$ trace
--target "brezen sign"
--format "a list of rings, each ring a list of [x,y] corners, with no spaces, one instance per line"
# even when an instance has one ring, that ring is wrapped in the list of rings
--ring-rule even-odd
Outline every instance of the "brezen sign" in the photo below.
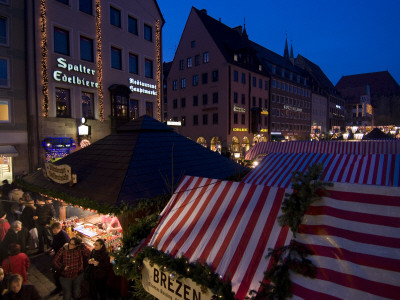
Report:
[[[160,300],[211,300],[214,294],[208,289],[201,288],[200,286],[188,278],[177,278],[180,276],[171,277],[171,273],[163,271],[161,271],[160,267],[154,264],[151,266],[149,261],[146,257],[143,261],[144,267],[142,271],[142,284],[144,289],[149,293]]]
[[[70,183],[77,183],[77,178],[76,174],[72,174],[71,172],[71,168],[70,166],[65,164],[61,165],[56,165],[49,163],[45,163],[44,175],[53,181],[60,184]]]

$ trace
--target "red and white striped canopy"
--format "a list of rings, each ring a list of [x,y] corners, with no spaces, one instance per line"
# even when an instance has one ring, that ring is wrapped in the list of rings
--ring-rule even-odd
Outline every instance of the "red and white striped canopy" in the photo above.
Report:
[[[400,154],[400,140],[383,140],[379,141],[302,141],[278,142],[262,142],[258,143],[247,152],[245,158],[247,160],[252,160],[258,155],[262,154],[277,153],[330,153],[353,154]]]
[[[266,257],[269,248],[276,248],[288,244],[293,236],[290,230],[277,224],[277,219],[285,193],[291,193],[288,189],[186,176],[162,213],[160,223],[149,238],[148,244],[176,257],[183,255],[191,261],[201,260],[208,263],[219,274],[225,278],[230,277],[237,299],[244,299],[251,290],[258,290],[264,273],[270,265]],[[397,298],[400,294],[400,197],[399,188],[336,183],[330,190],[330,196],[314,204],[309,208],[301,225],[296,240],[314,250],[315,254],[309,257],[317,267],[317,279],[312,279],[291,273],[294,297],[310,299],[348,299]]]
[[[400,154],[373,154],[365,155],[343,154],[307,153],[273,153],[266,156],[261,163],[244,178],[242,182],[287,188],[291,186],[291,180],[293,176],[293,172],[305,172],[310,165],[317,163],[323,163],[324,169],[321,180],[329,182],[336,182],[362,184],[389,186],[400,187]]]

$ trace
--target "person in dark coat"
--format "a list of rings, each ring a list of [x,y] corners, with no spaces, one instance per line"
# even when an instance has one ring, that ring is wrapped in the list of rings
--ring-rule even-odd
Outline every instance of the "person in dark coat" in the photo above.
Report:
[[[0,267],[0,299],[4,299],[1,297],[8,291],[7,288],[7,280],[5,278],[5,274],[4,270]]]
[[[36,222],[36,226],[38,231],[39,247],[39,253],[44,252],[44,250],[45,244],[48,248],[49,247],[49,243],[47,231],[47,227],[50,223],[50,221],[54,216],[54,210],[51,210],[50,206],[46,205],[44,199],[40,198],[38,198],[36,202],[36,215],[37,217]]]
[[[24,229],[20,221],[14,221],[11,226],[11,227],[8,231],[2,243],[1,242],[2,256],[1,258],[2,260],[8,256],[8,249],[10,244],[14,243],[19,244],[21,248],[21,252],[26,253],[26,249],[27,241],[29,237],[29,234],[25,227]]]
[[[21,215],[21,221],[23,225],[28,231],[28,232],[32,229],[36,227],[35,218],[36,220],[36,209],[34,205],[34,201],[33,199],[29,199],[26,203]]]
[[[32,285],[24,285],[22,276],[18,274],[12,274],[9,279],[8,284],[8,289],[7,293],[3,296],[3,300],[40,300],[42,299],[39,293],[36,288]]]
[[[91,252],[88,262],[90,271],[89,279],[90,295],[91,300],[105,300],[107,295],[107,289],[106,285],[107,281],[108,273],[111,267],[109,254],[106,248],[105,243],[103,239],[97,239],[94,244],[94,248]]]

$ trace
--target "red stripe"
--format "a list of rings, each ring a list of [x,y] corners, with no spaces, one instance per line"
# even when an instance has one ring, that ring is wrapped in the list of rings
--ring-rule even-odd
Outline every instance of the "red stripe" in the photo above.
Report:
[[[317,271],[316,278],[327,281],[335,283],[342,286],[350,288],[355,289],[369,293],[373,295],[394,299],[398,298],[400,294],[400,287],[395,286],[381,282],[378,282],[383,279],[375,278],[379,281],[374,281],[365,279],[354,275],[343,273],[324,268],[318,268]]]
[[[312,216],[321,215],[326,215],[334,217],[341,219],[377,225],[400,228],[400,217],[393,217],[364,213],[354,212],[346,210],[343,210],[328,206],[310,206],[307,211],[305,215],[314,215]]]
[[[295,283],[292,283],[292,290],[293,295],[297,296],[304,299],[315,299],[334,300],[341,299],[341,298],[333,296],[334,295],[327,294],[313,290],[304,287]],[[311,283],[310,286],[312,286]]]
[[[209,194],[203,202],[199,201],[196,201],[196,207],[192,208],[190,212],[182,219],[178,226],[174,229],[172,233],[171,232],[167,241],[162,248],[164,253],[168,247],[170,242],[174,239],[176,235],[182,231],[184,231],[183,235],[180,237],[179,241],[177,241],[173,247],[170,252],[172,256],[175,256],[178,252],[193,230],[201,216],[203,215],[204,211],[211,200],[213,199],[214,195],[222,183],[220,182],[214,185],[211,190]],[[195,216],[191,222],[187,225],[187,220],[191,218],[191,216],[195,213],[197,206],[200,206]],[[209,187],[204,186],[201,191],[201,194],[196,199],[200,199],[204,193],[205,193]],[[190,257],[185,255],[188,259]],[[195,199],[189,199],[192,201]],[[233,182],[228,182],[231,184]]]
[[[238,213],[235,218],[232,224],[221,245],[220,249],[214,259],[212,263],[212,265],[216,268],[217,268],[221,261],[223,256],[224,256],[225,252],[228,247],[237,228],[243,216],[247,210],[247,208],[252,199],[254,193],[257,187],[258,186],[252,185],[251,184],[249,191],[246,196],[243,200],[242,204],[238,211]]]
[[[216,191],[212,193],[212,199],[215,203],[212,208],[197,235],[195,239],[185,253],[185,257],[191,258],[194,252],[197,248],[205,235],[213,219],[217,214],[218,210],[226,198],[234,182],[228,181],[225,185],[221,193],[218,197],[214,197]],[[203,209],[199,212],[195,219],[192,223],[179,242],[176,246],[177,249],[180,249],[191,233],[195,227],[200,217],[205,217],[204,212],[208,205],[203,205]],[[236,186],[234,197],[242,191],[244,185],[243,183]],[[217,234],[215,232],[211,235],[215,238]],[[211,198],[211,194],[210,196],[207,198]],[[210,241],[206,242],[209,243]]]
[[[400,207],[400,196],[393,196],[379,195],[379,197],[375,194],[357,193],[329,190],[329,198],[331,198],[340,201],[354,202],[361,203],[378,205]]]
[[[313,244],[302,244],[314,252],[314,256],[320,256],[327,257],[335,259],[347,261],[355,264],[389,271],[399,272],[400,266],[400,260],[391,258],[372,255],[355,252],[347,250],[342,248],[322,246]]]
[[[343,163],[339,172],[339,174],[336,181],[339,182],[343,181],[342,178],[344,177],[344,173],[346,169],[346,166],[348,166],[350,162],[351,156],[352,155],[345,155],[341,154],[340,157],[340,161],[341,163],[344,159],[344,163]]]
[[[246,271],[241,281],[240,287],[237,289],[236,296],[240,299],[246,296],[253,279],[255,273],[260,263],[260,261],[264,259],[265,251],[266,247],[272,231],[275,221],[279,212],[282,201],[285,194],[285,189],[278,189],[277,193],[273,200],[273,204],[270,211],[269,215],[263,227],[263,230],[259,240],[254,250],[252,258]],[[243,255],[245,248],[242,253],[238,246],[237,253],[239,250],[238,256]],[[243,248],[247,246],[243,241]],[[233,274],[227,270],[226,274]],[[254,220],[254,227],[256,224],[256,220]],[[260,213],[261,213],[262,208],[261,206]],[[249,233],[249,239],[251,237]],[[236,268],[234,270],[236,273]],[[265,196],[268,197],[268,194]]]
[[[396,248],[400,249],[400,239],[369,234],[362,233],[334,227],[325,225],[308,225],[300,224],[298,232],[305,234],[322,235],[326,235],[339,237],[347,239],[356,242],[367,244],[375,245],[392,248]]]

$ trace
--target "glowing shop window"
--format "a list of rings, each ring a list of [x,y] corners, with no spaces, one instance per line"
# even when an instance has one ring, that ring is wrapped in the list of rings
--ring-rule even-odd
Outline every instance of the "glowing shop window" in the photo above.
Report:
[[[10,121],[10,108],[9,101],[5,100],[0,100],[0,123],[9,123]]]

